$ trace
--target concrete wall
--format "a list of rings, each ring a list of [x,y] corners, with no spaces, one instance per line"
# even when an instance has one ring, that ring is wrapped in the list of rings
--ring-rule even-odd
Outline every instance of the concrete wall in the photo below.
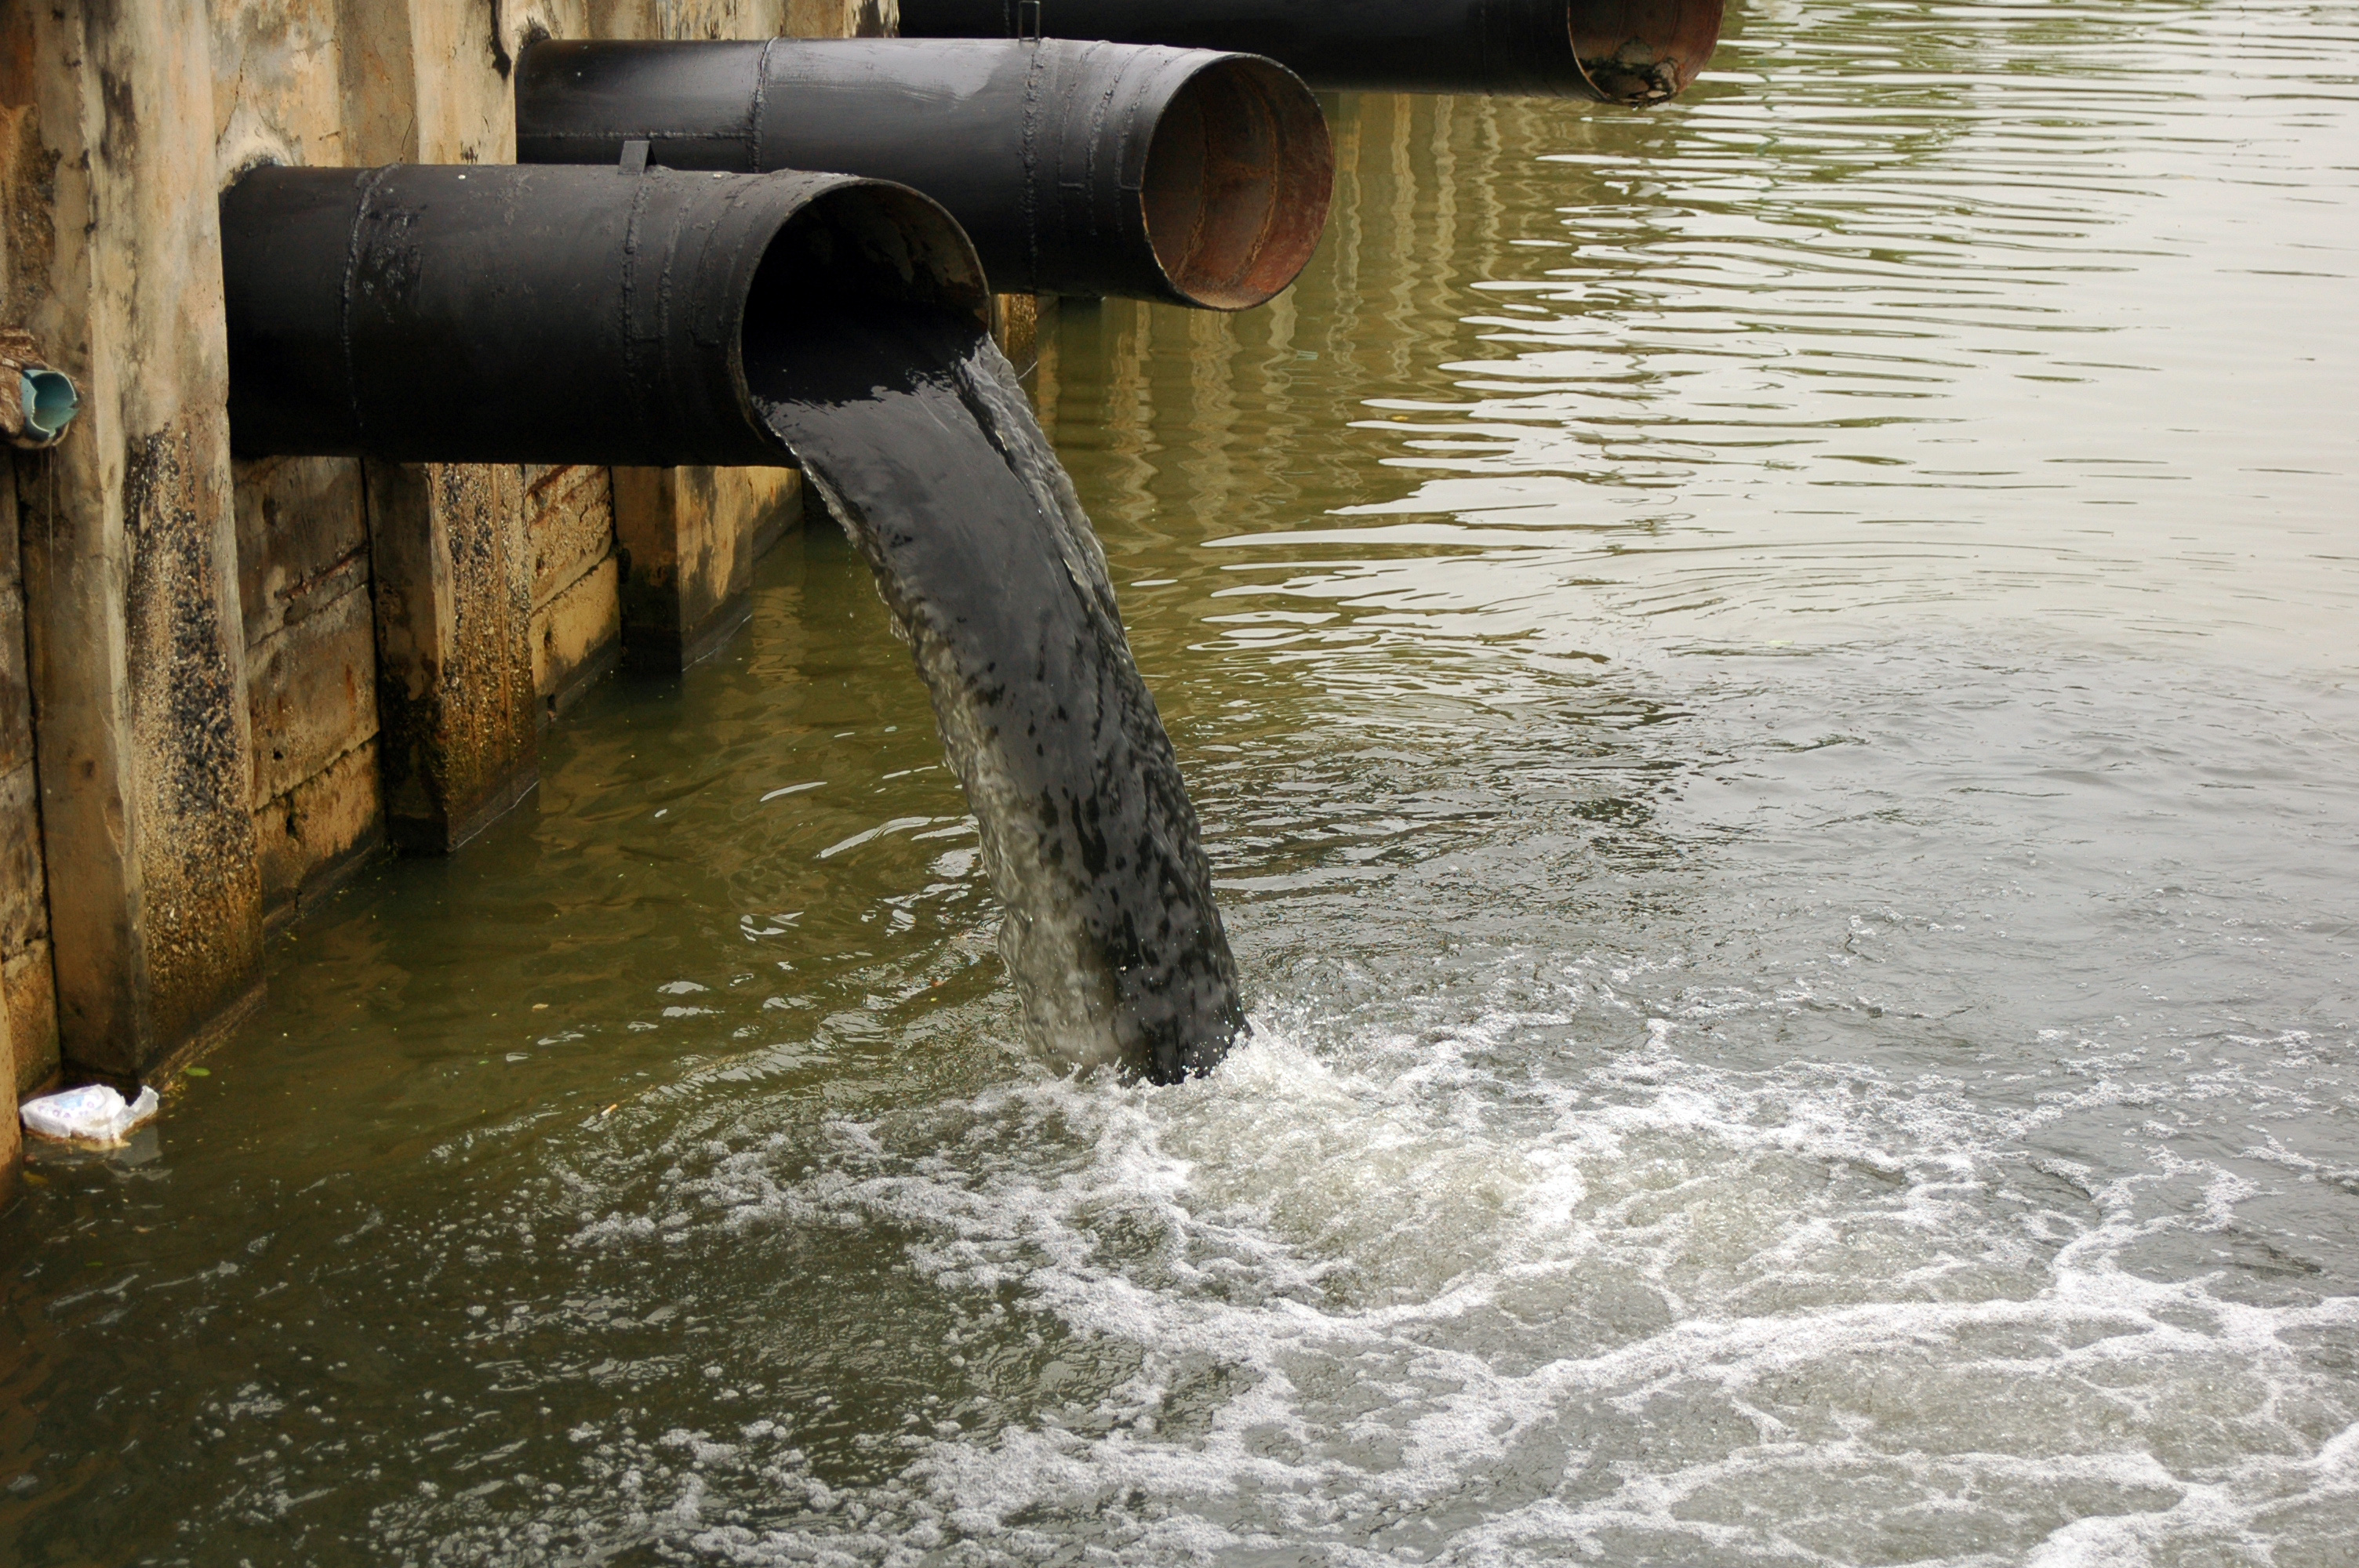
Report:
[[[54,1073],[59,1062],[55,991],[34,750],[16,492],[8,473],[0,470],[0,1017],[12,1039],[9,1051],[0,1054],[0,1096],[11,1105],[19,1090],[32,1090]]]
[[[140,1076],[217,1033],[257,991],[261,933],[386,843],[445,852],[532,787],[540,728],[631,646],[650,665],[677,668],[727,633],[761,546],[798,514],[791,471],[405,467],[327,460],[230,460],[216,191],[255,163],[508,162],[514,144],[508,79],[528,38],[834,36],[892,30],[893,0],[14,0],[0,6],[0,325],[26,327],[83,392],[83,415],[60,448],[0,458],[0,1082],[30,1090],[60,1072]]]
[[[13,1075],[0,1072],[0,1207],[5,1207],[15,1195],[22,1148],[22,1133],[18,1114],[18,1101]],[[0,1064],[14,1059],[13,1043],[7,1038],[5,1013],[0,1013]]]
[[[12,462],[16,482],[37,773],[60,1046],[84,1069],[126,1076],[191,1042],[237,1011],[256,986],[260,902],[225,407],[208,17],[186,0],[48,0],[0,8],[0,111],[16,138],[6,193],[9,263],[0,316],[25,328],[82,387],[82,414],[61,447]]]
[[[271,459],[234,465],[243,636],[246,651],[247,699],[254,750],[252,789],[266,917],[282,917],[386,841],[379,783],[375,630],[365,491],[359,464],[341,460]]]
[[[532,571],[530,638],[534,684],[544,722],[553,719],[597,679],[614,667],[621,639],[620,582],[616,546],[614,473],[601,467],[528,467],[523,472],[527,535]]]

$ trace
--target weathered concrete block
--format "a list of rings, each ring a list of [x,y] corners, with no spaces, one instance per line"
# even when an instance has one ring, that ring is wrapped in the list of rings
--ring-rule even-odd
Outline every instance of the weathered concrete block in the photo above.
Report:
[[[298,623],[369,582],[369,543],[361,463],[351,459],[276,458],[234,462],[233,471],[236,513],[240,595],[245,641],[250,649],[286,626]]]
[[[16,1085],[13,1073],[0,1072],[0,1208],[4,1208],[15,1197],[23,1148]],[[15,1054],[5,1033],[7,1022],[4,1010],[0,1010],[0,1064],[12,1060]]]
[[[34,1093],[57,1077],[60,1065],[52,945],[45,938],[0,961],[0,989],[4,991],[13,1044],[15,1069],[13,1080],[20,1096]]]
[[[372,600],[364,583],[262,640],[248,652],[248,697],[254,743],[253,801],[256,807],[287,793],[375,736],[377,730],[375,628]]]
[[[0,451],[0,580],[21,592],[21,540],[14,480],[15,451]],[[8,141],[5,125],[0,125],[0,199],[9,195],[9,187],[5,183]],[[16,225],[15,214],[0,204],[0,258],[5,258],[6,232]],[[5,299],[7,271],[4,260],[0,260],[0,299]]]
[[[1055,296],[1036,298],[1034,343],[1030,364],[1024,372],[1026,383],[1044,430],[1053,441],[1059,387],[1059,354],[1060,300]]]
[[[59,1062],[54,979],[49,966],[49,913],[36,774],[29,762],[0,775],[0,965],[8,974],[6,1010],[12,1016],[15,1050],[5,1076],[28,1090],[54,1074]]]
[[[614,538],[610,470],[601,467],[527,465],[524,470],[527,540],[532,557],[532,600],[536,610],[545,606],[614,552]]]
[[[363,469],[353,460],[268,459],[235,465],[241,585],[247,636],[247,697],[254,750],[252,788],[266,923],[285,919],[303,897],[317,892],[384,839],[383,814],[374,741],[378,730],[375,630]]]
[[[536,21],[556,38],[575,38],[704,39],[708,38],[817,38],[892,36],[898,30],[898,0],[590,0],[586,6],[576,0],[533,0],[528,16],[524,6],[517,6],[509,24],[512,49]]]
[[[751,518],[752,555],[756,561],[802,522],[804,493],[802,475],[796,470],[778,468],[748,468],[723,470],[726,485],[735,492],[729,502]]]
[[[221,176],[262,158],[296,165],[332,165],[351,162],[342,132],[344,85],[339,31],[371,13],[406,12],[407,6],[384,4],[355,5],[345,0],[212,0],[212,130]]]
[[[6,560],[0,564],[0,773],[28,766],[33,759],[32,712],[27,658],[27,651],[21,579],[14,568],[16,554],[13,544],[17,535],[13,463],[0,458],[0,540],[8,541],[0,547]]]
[[[386,843],[377,742],[373,737],[263,805],[255,813],[266,919],[275,925],[299,914],[304,905],[330,889]]]
[[[37,1088],[55,1073],[59,1062],[54,978],[49,960],[48,892],[38,794],[22,600],[13,458],[0,458],[0,1010],[13,1016],[13,1048],[0,1054],[0,1076],[12,1093]]]
[[[559,716],[616,663],[620,649],[619,562],[609,555],[533,613],[532,638],[536,687],[548,718]]]
[[[56,0],[0,10],[0,117],[15,133],[6,195],[11,219],[0,312],[24,324],[83,392],[82,416],[64,444],[17,468],[42,823],[62,1044],[70,1062],[123,1078],[149,1069],[254,994],[259,981],[259,886],[252,825],[243,634],[229,469],[208,15],[182,0]]]
[[[35,771],[28,764],[0,775],[0,955],[20,953],[49,935],[43,876],[41,830]]]
[[[408,6],[415,153],[382,160],[437,163],[512,163],[515,157],[514,117],[506,81],[519,38],[501,27],[500,7],[459,0],[410,0]]]
[[[636,669],[678,671],[691,665],[718,648],[747,619],[754,565],[761,552],[800,515],[800,476],[790,470],[683,468],[614,470],[615,532],[624,571],[621,593],[624,660]]]
[[[378,714],[387,828],[395,846],[408,852],[448,853],[513,806],[537,784],[539,702],[533,679],[531,575],[524,528],[521,473],[515,466],[400,465],[371,461],[366,469],[378,655]]]
[[[786,0],[783,32],[788,36],[806,38],[894,37],[898,31],[898,0]]]
[[[996,318],[993,337],[1019,376],[1029,373],[1037,362],[1040,336],[1040,299],[1029,294],[1003,294],[995,297]]]
[[[553,719],[617,662],[621,629],[611,475],[604,467],[526,467],[527,534],[532,556],[533,610],[530,632],[535,686],[543,704],[542,722]]]

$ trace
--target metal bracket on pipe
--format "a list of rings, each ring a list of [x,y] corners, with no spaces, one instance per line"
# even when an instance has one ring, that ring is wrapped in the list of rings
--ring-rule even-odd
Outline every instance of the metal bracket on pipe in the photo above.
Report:
[[[0,431],[15,448],[34,450],[48,449],[61,440],[79,410],[79,393],[71,378],[45,363],[31,335],[21,329],[0,329]]]
[[[1038,43],[1044,36],[1044,0],[1016,0],[1016,20],[1014,36],[1019,41]]]
[[[647,139],[625,140],[623,145],[618,166],[620,172],[627,176],[644,175],[648,165],[651,150],[651,142]]]

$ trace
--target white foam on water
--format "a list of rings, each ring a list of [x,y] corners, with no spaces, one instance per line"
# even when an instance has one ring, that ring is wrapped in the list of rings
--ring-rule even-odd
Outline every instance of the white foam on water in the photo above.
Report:
[[[1038,1076],[908,1119],[836,1123],[816,1170],[807,1141],[774,1139],[727,1152],[656,1217],[597,1217],[576,1244],[629,1249],[683,1223],[751,1234],[771,1227],[899,1227],[915,1271],[948,1298],[1015,1301],[1009,1327],[1124,1350],[1124,1368],[1053,1411],[918,1443],[880,1529],[835,1515],[780,1530],[703,1530],[683,1543],[713,1561],[768,1563],[844,1551],[865,1560],[1033,1561],[1082,1545],[1124,1562],[1211,1561],[1281,1548],[1289,1559],[2106,1564],[2335,1562],[2359,1540],[2359,1299],[2277,1286],[2257,1292],[2222,1270],[2131,1267],[2157,1239],[2223,1231],[2256,1188],[2247,1175],[2158,1149],[2133,1173],[2104,1177],[2020,1147],[2025,1130],[2124,1097],[2105,1077],[2006,1108],[1981,1106],[1964,1081],[1798,1062],[1759,1072],[1717,1065],[1693,1019],[1652,1020],[1644,1046],[1621,1054],[1517,1048],[1563,1033],[1564,1015],[1495,1010],[1462,1027],[1334,1041],[1312,1024],[1269,1022],[1211,1079],[1169,1090]]]

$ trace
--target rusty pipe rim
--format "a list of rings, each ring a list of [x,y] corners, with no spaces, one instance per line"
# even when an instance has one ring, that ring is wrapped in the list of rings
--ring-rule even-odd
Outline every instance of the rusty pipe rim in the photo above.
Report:
[[[1174,293],[1193,306],[1237,311],[1265,304],[1290,285],[1312,257],[1324,230],[1335,169],[1332,140],[1315,96],[1290,70],[1259,56],[1231,55],[1213,60],[1190,77],[1167,104],[1151,138],[1140,193],[1147,234],[1157,263]]]
[[[1576,66],[1600,101],[1641,105],[1664,102],[1692,83],[1717,45],[1725,0],[1572,0],[1568,8],[1568,27]]]

